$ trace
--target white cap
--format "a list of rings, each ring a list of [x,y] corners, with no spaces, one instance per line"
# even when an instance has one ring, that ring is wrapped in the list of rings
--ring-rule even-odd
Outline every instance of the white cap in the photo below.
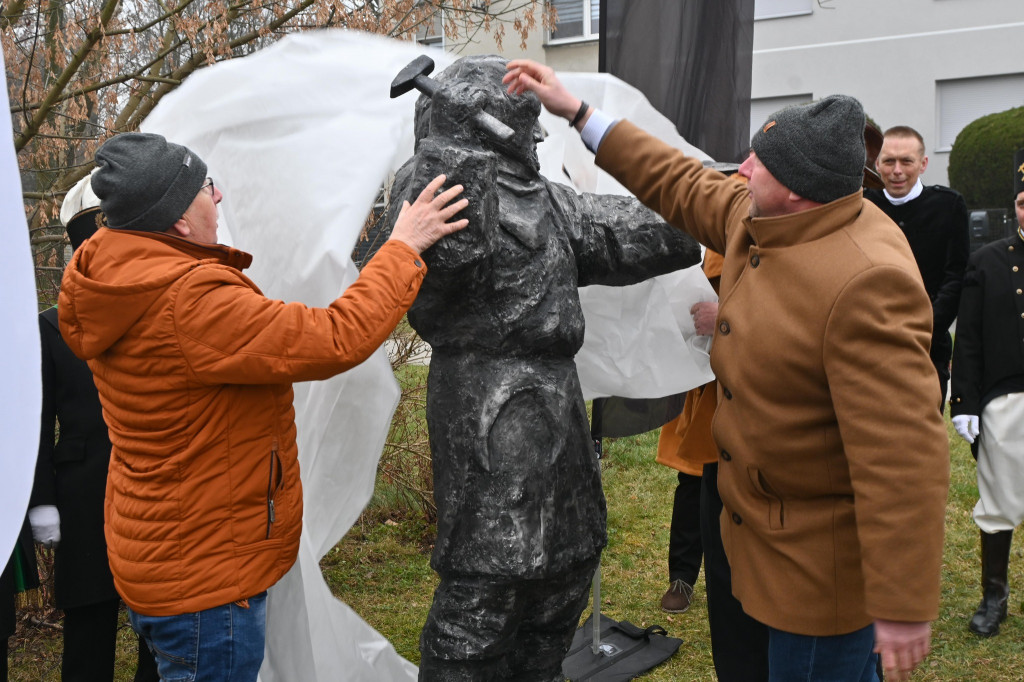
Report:
[[[93,191],[91,184],[92,175],[100,169],[95,168],[91,173],[83,178],[70,189],[63,200],[60,211],[60,221],[65,227],[74,216],[84,210],[100,206],[100,200]]]

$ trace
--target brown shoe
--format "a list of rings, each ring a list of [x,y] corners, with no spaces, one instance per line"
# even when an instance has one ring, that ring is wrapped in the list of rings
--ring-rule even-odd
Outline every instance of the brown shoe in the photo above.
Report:
[[[669,588],[662,598],[661,603],[662,610],[668,613],[685,613],[690,607],[693,591],[693,587],[681,579],[677,579],[672,581]]]

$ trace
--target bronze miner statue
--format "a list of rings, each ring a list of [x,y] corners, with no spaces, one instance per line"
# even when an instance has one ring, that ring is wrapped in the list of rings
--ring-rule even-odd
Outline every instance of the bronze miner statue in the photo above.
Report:
[[[470,219],[467,229],[446,237],[422,254],[429,271],[408,317],[412,327],[433,347],[428,379],[427,418],[432,453],[438,533],[431,563],[441,578],[421,638],[420,680],[561,680],[561,664],[587,600],[588,587],[606,542],[604,497],[574,359],[583,342],[585,324],[576,288],[589,284],[626,285],[700,262],[699,246],[631,197],[577,193],[540,176],[536,145],[543,135],[538,119],[540,104],[534,95],[512,96],[501,85],[506,59],[480,55],[459,60],[434,79],[426,78],[433,63],[420,57],[395,78],[393,96],[413,87],[425,91],[416,104],[416,152],[396,175],[388,220],[393,224],[403,200],[414,198],[435,175],[446,173],[448,185],[463,184],[470,206],[459,215]]]

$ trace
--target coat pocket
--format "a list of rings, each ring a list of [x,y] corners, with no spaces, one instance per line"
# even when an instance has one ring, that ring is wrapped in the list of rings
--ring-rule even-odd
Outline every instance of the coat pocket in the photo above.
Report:
[[[784,528],[785,512],[783,500],[774,490],[768,482],[761,471],[755,467],[748,467],[748,476],[756,494],[768,503],[768,522],[771,530],[780,530]]]
[[[279,454],[278,442],[275,440],[272,445],[269,464],[269,475],[267,493],[267,512],[266,539],[272,538],[273,525],[276,521],[275,499],[278,492],[281,488],[283,484],[283,474]]]

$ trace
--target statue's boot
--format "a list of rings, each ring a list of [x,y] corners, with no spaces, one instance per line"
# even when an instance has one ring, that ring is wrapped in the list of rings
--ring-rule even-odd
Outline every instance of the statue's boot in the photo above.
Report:
[[[982,584],[983,594],[982,599],[968,626],[971,631],[983,637],[990,637],[998,634],[1000,623],[1006,619],[1009,590],[1007,576],[1012,534],[1013,530],[990,533],[981,532]]]

